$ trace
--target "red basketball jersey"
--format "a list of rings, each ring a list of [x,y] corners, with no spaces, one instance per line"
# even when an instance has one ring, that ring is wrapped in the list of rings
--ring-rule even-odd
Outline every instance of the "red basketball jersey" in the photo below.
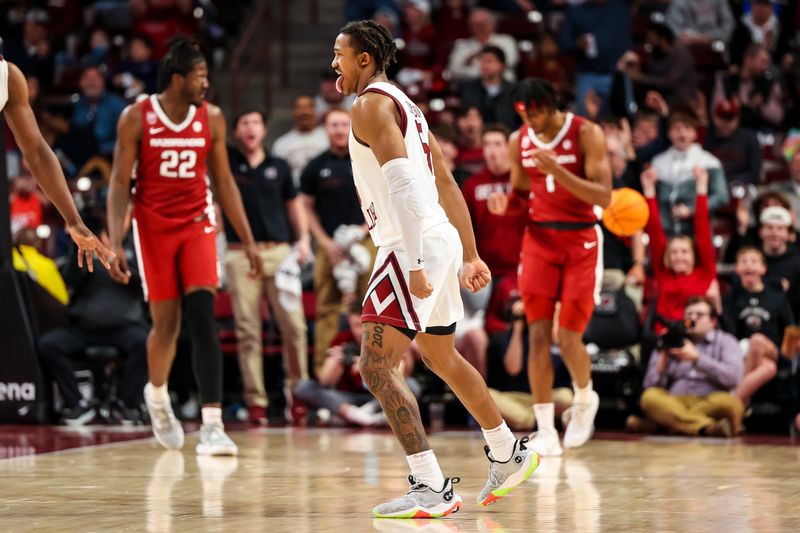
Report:
[[[546,143],[539,139],[531,129],[523,124],[519,131],[519,155],[522,165],[530,179],[531,187],[530,210],[530,219],[535,222],[596,222],[598,218],[593,205],[581,200],[567,190],[551,175],[546,175],[538,170],[532,156],[539,149],[549,149],[556,153],[558,163],[577,176],[585,179],[584,159],[580,147],[580,129],[585,119],[570,113],[566,113],[566,119],[560,131],[551,141]]]
[[[134,214],[138,224],[154,229],[163,229],[202,220],[207,217],[213,222],[213,215],[206,163],[212,143],[206,102],[198,107],[192,106],[182,124],[174,124],[166,115],[160,106],[156,96],[152,96],[140,104],[142,112],[142,133],[135,179],[135,189],[133,198]]]

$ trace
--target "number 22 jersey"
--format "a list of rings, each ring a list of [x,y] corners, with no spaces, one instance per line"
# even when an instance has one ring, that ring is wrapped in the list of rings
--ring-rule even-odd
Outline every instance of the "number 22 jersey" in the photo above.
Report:
[[[135,171],[135,188],[133,196],[134,216],[140,226],[153,230],[167,230],[206,220],[213,222],[212,200],[208,182],[206,162],[212,146],[207,104],[203,102],[200,106],[191,106],[185,119],[179,124],[172,123],[160,105],[155,94],[140,103],[142,114],[142,128],[137,167]]]

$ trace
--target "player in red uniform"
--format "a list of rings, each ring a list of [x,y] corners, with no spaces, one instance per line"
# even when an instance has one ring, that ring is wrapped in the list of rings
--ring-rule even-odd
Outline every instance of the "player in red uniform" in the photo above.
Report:
[[[556,109],[557,94],[551,84],[541,79],[529,79],[518,83],[512,93],[513,102],[524,124],[509,140],[512,192],[507,196],[495,194],[490,201],[492,212],[511,214],[529,209],[529,223],[522,244],[519,284],[530,332],[529,376],[538,428],[532,447],[542,455],[561,455],[562,451],[554,424],[554,409],[551,397],[553,371],[550,355],[550,339],[556,303],[560,302],[558,341],[563,359],[572,376],[575,395],[563,444],[569,448],[582,446],[591,436],[599,399],[592,389],[590,360],[581,338],[592,314],[602,275],[602,234],[598,226],[598,206],[607,207],[611,194],[611,171],[607,158],[604,134],[599,126],[585,119]]]
[[[111,273],[116,280],[126,284],[130,277],[121,244],[125,233],[123,229],[130,198],[131,175],[137,163],[132,224],[144,293],[149,302],[153,325],[148,341],[148,363],[149,379],[144,394],[156,439],[167,448],[176,449],[183,446],[183,430],[173,413],[166,385],[175,352],[181,321],[182,303],[192,341],[193,366],[202,404],[202,426],[197,451],[200,455],[234,455],[238,449],[224,432],[221,415],[222,384],[222,354],[216,333],[214,302],[218,281],[215,239],[217,228],[207,177],[206,161],[222,208],[242,240],[254,274],[260,275],[261,261],[242,204],[240,195],[228,166],[225,120],[219,108],[203,101],[208,85],[208,71],[205,59],[191,40],[177,39],[159,65],[159,87],[163,91],[127,108],[120,118],[108,202],[109,228],[112,248],[117,254]]]

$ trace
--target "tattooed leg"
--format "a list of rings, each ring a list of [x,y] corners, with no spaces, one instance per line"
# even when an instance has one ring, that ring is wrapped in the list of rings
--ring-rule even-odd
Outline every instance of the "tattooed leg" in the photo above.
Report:
[[[407,455],[415,454],[430,448],[422,424],[417,401],[409,389],[399,368],[400,363],[411,341],[396,329],[378,323],[364,323],[364,333],[359,369],[370,391],[379,401],[394,433],[403,447]]]

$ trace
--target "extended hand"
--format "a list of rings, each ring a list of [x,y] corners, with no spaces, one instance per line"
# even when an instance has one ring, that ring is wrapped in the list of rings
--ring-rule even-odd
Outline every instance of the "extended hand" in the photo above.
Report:
[[[121,246],[114,246],[114,254],[109,271],[110,277],[117,282],[126,285],[129,283],[131,277],[131,273],[128,267],[125,251]]]
[[[532,157],[538,169],[545,174],[553,174],[559,170],[560,166],[557,162],[555,151],[544,149],[539,149],[534,152]]]
[[[297,253],[298,261],[301,265],[305,264],[310,259],[311,255],[311,250],[310,243],[308,237],[301,238],[295,243],[294,248],[295,252]]]
[[[509,201],[508,197],[506,194],[499,192],[492,192],[487,199],[487,208],[491,214],[500,216],[504,215],[508,207]]]
[[[424,269],[410,271],[410,291],[416,298],[423,299],[427,298],[432,294],[433,288],[428,279]]]
[[[250,264],[250,270],[248,275],[254,278],[260,278],[263,274],[263,263],[260,256],[259,250],[256,244],[252,243],[245,247],[245,252]]]
[[[110,261],[114,259],[115,254],[104,245],[100,241],[81,221],[72,225],[68,225],[66,229],[77,246],[78,250],[78,265],[82,268],[85,260],[89,271],[93,273],[93,258],[95,254],[98,259],[107,269],[111,268]]]
[[[491,280],[491,273],[486,263],[479,258],[464,262],[462,268],[460,278],[461,285],[474,293],[477,292],[489,284]]]
[[[684,339],[683,347],[670,350],[670,355],[676,359],[683,361],[693,362],[698,360],[700,355],[698,349],[691,341]]]

